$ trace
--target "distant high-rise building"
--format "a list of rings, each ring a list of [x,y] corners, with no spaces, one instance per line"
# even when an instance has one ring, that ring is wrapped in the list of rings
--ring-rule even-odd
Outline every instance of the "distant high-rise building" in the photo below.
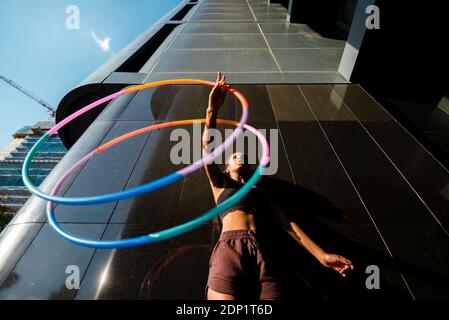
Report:
[[[39,138],[54,125],[54,121],[40,121],[32,126],[25,126],[16,131],[13,135],[13,140],[7,147],[0,151],[0,203],[8,207],[14,212],[18,211],[30,196],[30,194],[23,184],[21,173],[21,169],[26,155]],[[60,161],[67,151],[66,148],[57,135],[53,135],[49,140],[37,154],[30,167],[30,178],[36,185],[40,185],[58,162]]]

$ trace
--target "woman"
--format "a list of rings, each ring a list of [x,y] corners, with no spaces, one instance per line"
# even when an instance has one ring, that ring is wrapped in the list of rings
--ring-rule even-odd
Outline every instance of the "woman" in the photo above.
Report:
[[[342,256],[325,253],[317,244],[312,241],[296,223],[289,221],[282,211],[270,201],[266,201],[267,196],[257,188],[253,189],[244,199],[221,215],[222,223],[222,232],[210,258],[210,268],[206,291],[207,299],[216,300],[232,300],[244,298],[277,299],[281,297],[279,288],[278,275],[283,270],[276,270],[276,261],[273,257],[274,248],[268,236],[270,218],[279,223],[285,231],[316,258],[323,265],[336,271],[344,277],[346,271],[353,268],[352,262]],[[225,172],[221,172],[215,162],[204,166],[209,179],[215,201],[218,204],[229,198],[244,184],[249,173],[249,166],[243,154],[235,153],[227,160]],[[224,76],[218,73],[216,84],[211,91],[209,97],[209,102],[206,114],[206,123],[203,135],[203,148],[207,153],[210,142],[209,135],[209,129],[216,128],[217,114],[225,99],[226,91],[223,87],[227,86]]]

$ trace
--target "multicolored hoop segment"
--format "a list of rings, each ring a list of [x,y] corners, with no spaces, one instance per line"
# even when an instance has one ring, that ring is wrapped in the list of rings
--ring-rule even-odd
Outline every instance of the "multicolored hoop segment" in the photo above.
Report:
[[[245,196],[258,181],[265,167],[269,161],[269,153],[268,144],[264,136],[257,129],[245,123],[244,128],[255,134],[261,143],[263,149],[261,159],[259,165],[249,180],[231,197],[222,203],[203,214],[183,224],[146,235],[126,239],[106,241],[108,240],[96,240],[84,238],[70,233],[61,228],[56,219],[54,212],[55,203],[47,202],[47,215],[50,226],[61,236],[67,240],[82,246],[98,248],[126,248],[148,244],[165,240],[193,230],[233,206]],[[93,157],[98,149],[106,149],[133,136],[156,129],[161,128],[160,124],[151,126],[136,130],[113,140],[98,148],[80,160],[69,170],[62,176],[50,194],[54,195],[58,193],[66,180],[71,175],[86,162]],[[174,121],[171,125],[164,124],[164,127],[194,123],[204,123],[205,119],[195,119],[191,120]],[[229,120],[217,119],[218,123],[239,126],[238,122]]]
[[[26,157],[22,170],[22,174],[25,185],[32,193],[48,201],[47,208],[47,217],[52,228],[62,237],[78,245],[97,248],[127,248],[166,240],[192,230],[226,210],[230,208],[244,197],[258,181],[269,161],[269,148],[268,143],[264,136],[255,128],[246,124],[248,116],[248,104],[243,95],[233,88],[224,88],[236,96],[242,104],[242,116],[240,122],[229,120],[218,119],[217,123],[226,124],[237,126],[235,130],[222,144],[209,154],[185,168],[146,184],[132,189],[98,196],[86,197],[61,197],[57,195],[66,180],[84,164],[96,155],[121,142],[137,135],[157,129],[188,124],[204,123],[206,119],[196,119],[175,121],[153,125],[130,132],[112,140],[90,152],[69,169],[59,180],[50,194],[46,194],[33,185],[28,175],[29,167],[34,155],[45,142],[61,128],[86,112],[104,103],[124,94],[152,87],[171,84],[202,84],[214,86],[214,82],[192,79],[175,79],[144,84],[125,89],[92,103],[63,120],[55,126],[34,145]],[[213,161],[229,146],[234,142],[238,135],[242,133],[243,128],[248,130],[257,136],[263,149],[259,165],[247,183],[229,199],[196,218],[183,224],[168,229],[137,237],[118,240],[94,240],[81,237],[70,233],[61,228],[56,219],[54,212],[55,203],[71,205],[88,205],[109,202],[138,196],[156,190],[181,179],[199,169],[205,164]]]
[[[69,205],[90,205],[103,203],[126,199],[138,196],[158,189],[162,187],[180,180],[186,176],[201,168],[204,164],[213,162],[227,148],[231,145],[242,132],[243,125],[246,124],[248,117],[248,103],[245,97],[241,93],[234,89],[226,87],[222,87],[234,95],[241,102],[242,110],[242,115],[238,126],[226,140],[212,152],[205,157],[180,170],[141,186],[127,190],[108,194],[88,197],[59,197],[44,193],[37,187],[32,182],[29,176],[29,167],[34,156],[44,143],[61,128],[88,111],[104,103],[123,95],[151,87],[174,84],[201,84],[215,86],[214,82],[195,79],[173,79],[148,83],[127,88],[105,97],[94,102],[74,113],[53,127],[44,135],[39,139],[26,156],[22,169],[22,176],[24,184],[32,193],[39,197],[52,202]],[[170,122],[165,124],[160,124],[163,126],[170,126]],[[103,151],[97,149],[96,153]]]

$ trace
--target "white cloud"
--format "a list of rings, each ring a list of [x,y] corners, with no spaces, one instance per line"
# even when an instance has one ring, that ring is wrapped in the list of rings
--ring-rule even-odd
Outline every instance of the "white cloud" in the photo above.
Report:
[[[110,47],[110,45],[111,37],[107,36],[103,39],[100,39],[92,29],[91,34],[91,35],[93,39],[99,46],[103,51],[109,51]]]

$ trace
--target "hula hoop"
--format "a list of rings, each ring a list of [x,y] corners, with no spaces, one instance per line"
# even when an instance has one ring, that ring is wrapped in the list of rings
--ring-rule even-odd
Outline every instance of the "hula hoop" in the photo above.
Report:
[[[242,110],[242,115],[237,127],[229,137],[219,146],[205,157],[180,170],[146,184],[128,190],[96,196],[86,197],[60,197],[44,193],[36,186],[32,182],[29,176],[29,168],[32,160],[35,154],[46,141],[60,129],[86,112],[104,103],[123,95],[151,87],[174,84],[201,84],[213,86],[217,83],[214,82],[195,79],[174,79],[154,82],[135,86],[122,90],[98,100],[81,109],[69,116],[53,127],[44,135],[39,139],[26,156],[22,169],[22,176],[24,184],[30,192],[39,197],[55,203],[70,205],[90,205],[103,203],[126,199],[134,197],[153,191],[180,180],[199,169],[206,163],[211,163],[232,144],[243,131],[242,130],[248,119],[248,103],[245,97],[238,91],[229,87],[222,87],[226,90],[233,94],[241,102]],[[161,128],[171,126],[173,122],[160,124]],[[106,149],[100,150],[97,149],[97,153],[101,152]],[[92,156],[89,153],[86,157]]]
[[[222,203],[196,218],[189,221],[183,224],[160,231],[141,236],[118,240],[94,240],[78,236],[70,233],[61,228],[56,219],[54,212],[55,203],[49,201],[47,204],[47,215],[50,226],[62,237],[71,242],[83,246],[103,249],[122,248],[128,248],[158,242],[168,239],[193,230],[222,212],[230,208],[244,197],[258,181],[263,171],[269,160],[269,147],[266,138],[256,128],[246,124],[242,126],[257,136],[263,148],[261,160],[255,172],[248,181],[232,196]],[[69,176],[96,154],[109,148],[118,143],[137,135],[163,127],[168,127],[176,125],[199,123],[204,123],[206,119],[194,119],[190,120],[184,120],[150,126],[136,130],[121,136],[99,147],[81,159],[61,177],[52,191],[51,195],[57,194]],[[217,123],[225,124],[229,124],[237,126],[242,125],[238,122],[229,120],[217,119]]]
[[[173,84],[202,84],[214,86],[214,82],[192,79],[174,79],[149,83],[132,87],[122,90],[98,100],[81,109],[68,117],[53,127],[34,145],[26,156],[22,170],[22,175],[25,186],[34,194],[48,201],[47,206],[47,216],[51,227],[62,237],[79,245],[97,248],[127,248],[162,241],[193,230],[235,204],[245,196],[257,182],[269,160],[269,148],[268,143],[264,136],[255,128],[246,124],[248,116],[248,103],[243,95],[236,90],[229,87],[222,87],[226,90],[234,94],[241,103],[242,107],[242,115],[240,122],[218,119],[218,123],[235,125],[236,129],[220,146],[203,158],[180,170],[141,186],[130,189],[125,191],[90,197],[58,197],[57,195],[64,183],[73,173],[94,156],[123,141],[139,134],[161,128],[185,124],[204,123],[205,119],[198,119],[175,121],[150,126],[130,132],[108,142],[86,155],[68,170],[59,180],[50,194],[44,193],[32,183],[28,173],[33,157],[44,143],[61,128],[86,112],[106,102],[125,94],[152,87]],[[226,148],[230,146],[243,131],[243,127],[256,135],[263,147],[262,157],[260,163],[255,172],[244,186],[237,191],[234,195],[222,203],[196,218],[184,224],[146,235],[126,239],[107,241],[87,239],[70,233],[61,228],[57,221],[54,213],[55,203],[73,205],[85,205],[96,204],[125,199],[138,196],[144,193],[156,190],[181,179],[199,169],[205,164],[213,162]]]

